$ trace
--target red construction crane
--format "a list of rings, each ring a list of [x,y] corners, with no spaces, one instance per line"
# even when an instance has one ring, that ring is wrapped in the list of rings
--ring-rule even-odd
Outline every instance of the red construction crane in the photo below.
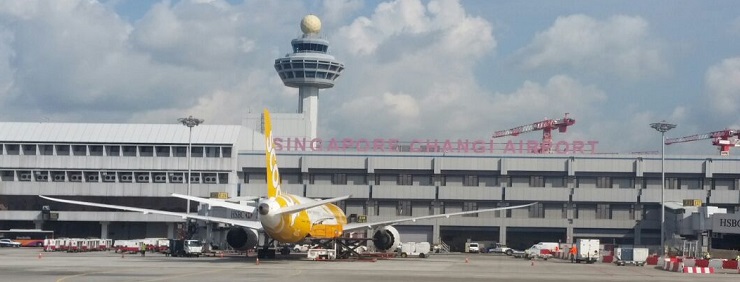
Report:
[[[665,140],[665,144],[668,145],[679,143],[690,142],[700,140],[709,139],[713,139],[712,144],[719,147],[720,155],[725,156],[729,155],[730,148],[740,146],[740,139],[735,137],[740,137],[740,130],[732,129],[726,129],[724,130],[711,132],[702,134],[698,134],[677,138],[670,138]]]
[[[524,133],[539,130],[543,131],[542,143],[539,152],[544,153],[541,148],[552,148],[552,130],[555,129],[562,133],[566,132],[568,126],[574,125],[575,121],[574,119],[568,117],[568,113],[566,113],[563,119],[548,119],[530,124],[521,126],[506,130],[497,131],[493,134],[492,138],[498,138],[506,136],[517,136],[521,133]]]

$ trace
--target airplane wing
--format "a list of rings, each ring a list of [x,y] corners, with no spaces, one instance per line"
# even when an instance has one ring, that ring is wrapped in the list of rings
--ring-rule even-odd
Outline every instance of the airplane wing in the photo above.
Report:
[[[237,220],[224,218],[203,216],[195,214],[191,214],[175,212],[171,212],[158,210],[140,208],[123,206],[103,204],[98,203],[78,201],[54,198],[41,195],[38,196],[48,200],[59,202],[79,205],[90,206],[114,209],[138,212],[146,214],[157,214],[175,216],[185,219],[189,218],[207,221],[231,224],[229,225],[244,227],[257,230],[261,230],[263,225],[258,221]]]
[[[173,193],[171,196],[179,198],[186,199],[202,203],[206,203],[210,206],[218,206],[231,209],[245,212],[249,213],[253,213],[256,207],[251,206],[238,204],[224,201],[225,200],[219,200],[209,199]]]
[[[346,195],[348,196],[343,196],[325,200],[311,202],[292,206],[284,207],[274,212],[278,215],[280,214],[291,213],[308,209],[314,207],[347,199],[351,197],[351,195]]]
[[[451,216],[470,214],[506,210],[527,207],[536,204],[536,202],[530,204],[515,206],[503,207],[470,211],[457,212],[453,213],[441,214],[399,219],[386,221],[377,222],[361,223],[349,223],[343,227],[345,231],[355,230],[365,228],[373,228],[377,226],[382,226],[393,225],[399,223],[411,221],[414,222],[420,220],[439,218],[443,217],[448,218]]]

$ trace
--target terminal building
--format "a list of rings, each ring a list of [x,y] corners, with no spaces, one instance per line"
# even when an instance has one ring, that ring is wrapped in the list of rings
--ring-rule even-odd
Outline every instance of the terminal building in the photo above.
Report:
[[[352,195],[350,199],[338,203],[351,220],[377,221],[516,205],[538,202],[528,208],[403,223],[396,226],[405,241],[443,242],[460,251],[465,240],[503,242],[520,249],[539,241],[572,242],[578,238],[597,238],[607,243],[660,246],[661,214],[661,156],[653,154],[601,155],[582,151],[541,154],[501,150],[500,144],[463,140],[428,142],[387,140],[321,139],[316,135],[319,89],[331,88],[345,66],[327,54],[328,41],[319,37],[320,22],[308,15],[301,24],[305,35],[292,41],[293,52],[275,61],[274,67],[287,86],[300,88],[299,113],[273,115],[282,187],[286,191],[312,198],[325,198]],[[125,239],[151,237],[176,237],[182,228],[183,218],[112,210],[46,201],[37,195],[58,196],[62,198],[180,212],[185,212],[186,200],[170,197],[171,192],[209,198],[214,193],[231,197],[266,196],[264,137],[260,115],[250,115],[239,125],[213,125],[206,123],[190,128],[179,124],[125,124],[0,122],[0,229],[27,228],[54,230],[56,236]],[[667,155],[665,159],[665,199],[667,211],[666,237],[696,239],[705,235],[714,244],[738,246],[740,211],[740,159],[733,156],[683,156]],[[687,199],[698,200],[702,206],[718,207],[714,214],[723,217],[712,222],[707,212],[698,234],[678,219],[690,218],[680,204]],[[221,216],[247,219],[250,215],[225,211]],[[190,212],[204,212],[203,208],[193,204]],[[715,221],[717,232],[710,232]],[[216,230],[225,226],[209,226]]]

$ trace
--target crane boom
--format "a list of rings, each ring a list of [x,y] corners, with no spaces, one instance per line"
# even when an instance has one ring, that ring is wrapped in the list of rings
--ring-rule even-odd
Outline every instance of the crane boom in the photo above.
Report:
[[[736,140],[730,140],[734,137],[740,137],[740,130],[732,129],[727,129],[723,130],[717,131],[712,132],[681,137],[677,138],[669,138],[664,141],[666,145],[696,141],[698,140],[713,139],[712,144],[719,147],[720,153],[722,155],[729,155],[730,148],[734,146],[738,146],[738,142],[737,138],[733,138]]]
[[[666,139],[665,144],[668,145],[679,143],[690,142],[699,140],[719,138],[726,137],[728,138],[732,136],[737,135],[738,131],[734,130],[727,129],[727,130],[716,131],[712,132],[687,136],[676,138],[670,138]]]
[[[563,119],[547,119],[537,122],[505,130],[495,131],[492,138],[498,138],[506,136],[518,136],[519,134],[538,130],[543,130],[542,143],[539,152],[543,154],[545,150],[548,151],[552,144],[552,130],[556,129],[562,133],[566,132],[567,128],[575,123],[574,119],[568,117],[568,113],[566,113]]]

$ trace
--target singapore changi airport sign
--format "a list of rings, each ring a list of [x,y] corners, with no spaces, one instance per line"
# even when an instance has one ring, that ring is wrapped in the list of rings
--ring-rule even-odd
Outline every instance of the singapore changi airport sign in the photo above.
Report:
[[[548,145],[536,140],[522,140],[502,142],[495,142],[491,140],[449,139],[413,139],[409,141],[401,141],[397,139],[373,138],[368,139],[362,138],[336,138],[326,139],[316,138],[312,139],[304,138],[284,138],[278,137],[273,139],[277,151],[312,152],[344,152],[405,153],[451,153],[474,154],[525,154],[545,152],[555,154],[597,154],[596,145],[600,142],[592,140],[555,141]]]
[[[740,214],[712,214],[712,232],[717,233],[723,233],[740,234]]]

